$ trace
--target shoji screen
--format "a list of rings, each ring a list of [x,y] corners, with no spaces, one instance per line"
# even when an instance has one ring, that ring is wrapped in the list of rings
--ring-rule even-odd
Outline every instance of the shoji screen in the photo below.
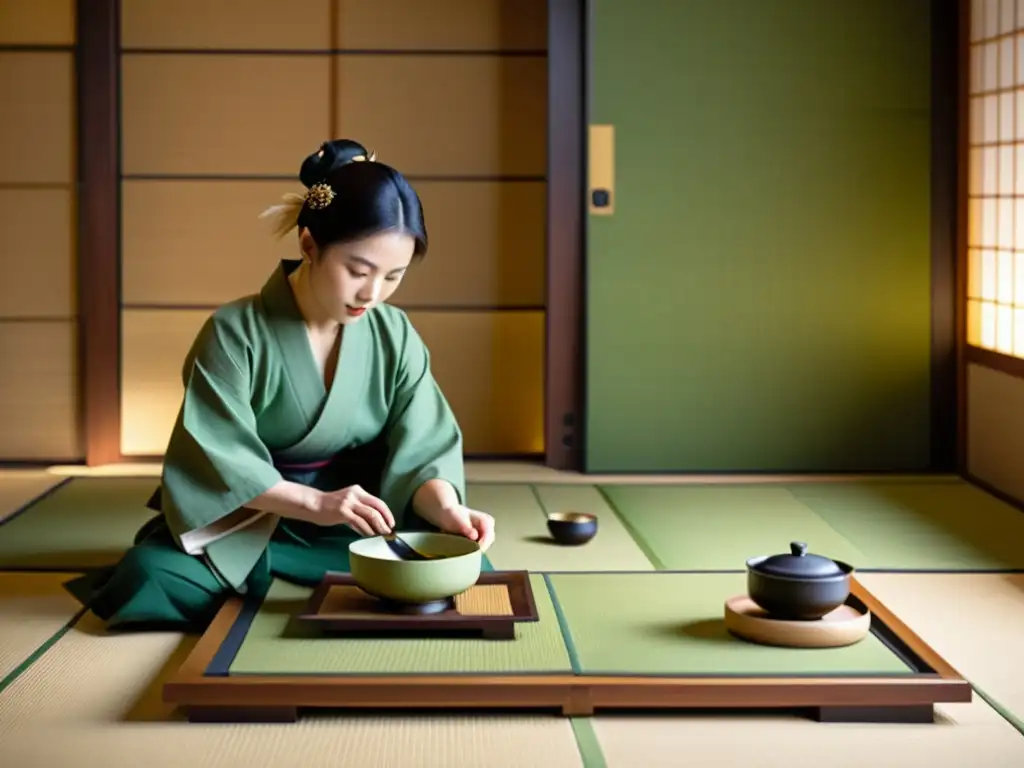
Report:
[[[123,255],[122,451],[133,456],[162,454],[180,401],[181,360],[201,323],[216,305],[259,289],[278,259],[294,255],[295,241],[272,242],[257,214],[293,188],[300,160],[329,136],[360,139],[412,179],[426,207],[432,247],[426,263],[414,269],[396,295],[431,349],[435,373],[463,424],[468,454],[511,454],[543,451],[544,266],[546,87],[546,4],[541,0],[319,0],[227,2],[123,0]]]
[[[77,323],[75,237],[75,38],[74,3],[70,0],[4,0],[0,5],[0,249],[4,266],[0,291],[0,461],[67,461],[81,458],[77,400]]]
[[[1024,3],[1013,0],[973,0],[970,35],[969,197],[968,260],[968,344],[1024,358]]]
[[[971,0],[969,70],[968,249],[968,344],[1015,358],[1024,358],[1024,0]],[[966,379],[966,429],[967,469],[972,476],[1017,499],[1024,499],[1024,380],[1013,374],[1017,362],[987,356],[968,361]]]

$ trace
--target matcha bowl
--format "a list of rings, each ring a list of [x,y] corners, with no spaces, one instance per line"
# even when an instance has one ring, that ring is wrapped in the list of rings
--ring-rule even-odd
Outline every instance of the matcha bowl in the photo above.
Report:
[[[425,560],[405,560],[395,553],[386,540],[380,536],[356,540],[349,545],[350,571],[354,580],[363,591],[388,603],[396,610],[426,612],[446,610],[449,599],[465,591],[477,583],[482,568],[482,553],[478,543],[462,536],[440,533],[415,531],[398,533],[402,540],[414,549],[430,557]]]

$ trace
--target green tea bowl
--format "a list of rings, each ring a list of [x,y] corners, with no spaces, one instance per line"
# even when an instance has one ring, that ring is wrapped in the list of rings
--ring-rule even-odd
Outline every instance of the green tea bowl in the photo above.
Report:
[[[395,532],[411,547],[427,555],[439,556],[436,560],[403,560],[389,547],[387,542],[380,536],[356,540],[349,545],[350,572],[357,585],[366,593],[392,602],[416,605],[448,599],[465,591],[476,584],[481,574],[482,554],[478,543],[460,535],[429,532]]]

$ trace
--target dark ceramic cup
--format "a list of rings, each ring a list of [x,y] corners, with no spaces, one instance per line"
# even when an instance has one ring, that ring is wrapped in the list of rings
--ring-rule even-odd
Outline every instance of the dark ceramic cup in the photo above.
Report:
[[[851,565],[807,552],[807,543],[792,542],[791,553],[753,558],[747,561],[747,579],[748,597],[773,618],[791,620],[817,620],[844,604],[850,595],[850,577],[854,570]]]
[[[565,545],[580,545],[589,541],[596,535],[598,528],[597,516],[587,513],[565,512],[549,515],[547,521],[547,526],[550,533],[556,542]]]

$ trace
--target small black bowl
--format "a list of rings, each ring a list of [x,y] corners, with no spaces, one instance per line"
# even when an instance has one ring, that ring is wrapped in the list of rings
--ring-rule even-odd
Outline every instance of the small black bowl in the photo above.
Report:
[[[598,521],[596,515],[587,513],[565,512],[550,515],[547,520],[547,527],[552,536],[558,543],[571,546],[584,544],[589,541],[596,535],[598,528]]]

